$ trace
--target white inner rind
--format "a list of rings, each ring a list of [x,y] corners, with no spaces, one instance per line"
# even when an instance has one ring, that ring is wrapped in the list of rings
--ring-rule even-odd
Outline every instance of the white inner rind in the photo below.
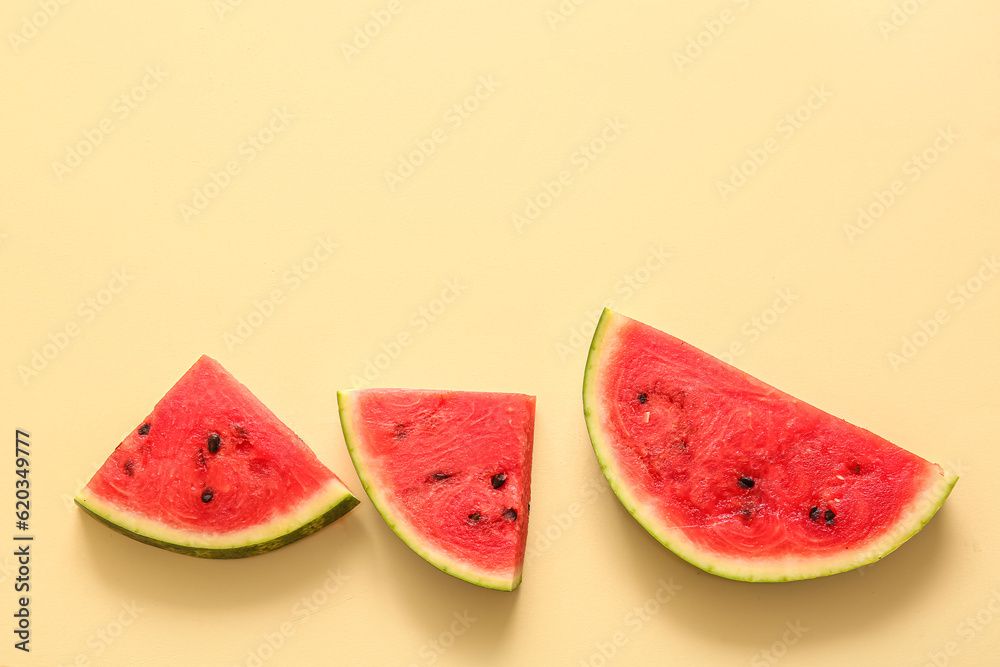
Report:
[[[360,418],[353,395],[355,390],[338,391],[339,410],[346,443],[355,468],[367,494],[379,513],[394,532],[415,552],[434,566],[451,575],[478,585],[499,590],[513,590],[520,584],[522,573],[521,567],[509,574],[473,567],[428,543],[425,538],[414,530],[408,518],[402,513],[395,510],[387,494],[381,490],[382,486],[374,476],[367,462],[364,444],[355,425]]]
[[[86,487],[75,500],[92,512],[130,532],[167,543],[194,549],[229,549],[245,547],[266,542],[291,533],[314,520],[353,494],[337,479],[332,479],[309,500],[299,505],[293,512],[277,516],[266,522],[244,530],[222,533],[207,533],[200,529],[196,532],[170,526],[158,520],[122,510],[94,495]]]
[[[682,558],[702,569],[722,577],[746,581],[785,581],[814,578],[849,570],[877,561],[897,548],[921,529],[934,515],[948,496],[958,477],[940,470],[939,477],[928,482],[921,493],[901,512],[901,517],[888,531],[872,542],[862,546],[848,549],[838,555],[758,559],[726,557],[711,553],[692,542],[680,528],[667,523],[653,504],[641,502],[631,490],[602,426],[608,419],[599,397],[605,394],[599,380],[610,348],[605,342],[614,339],[618,329],[628,319],[606,308],[596,328],[585,371],[583,394],[585,417],[592,443],[599,462],[612,488],[626,509],[661,543]]]

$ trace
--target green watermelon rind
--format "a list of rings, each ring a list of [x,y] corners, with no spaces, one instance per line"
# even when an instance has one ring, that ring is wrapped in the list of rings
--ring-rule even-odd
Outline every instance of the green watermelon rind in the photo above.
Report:
[[[443,551],[432,547],[409,527],[406,517],[393,510],[388,498],[380,489],[362,455],[360,445],[361,439],[355,431],[353,410],[355,406],[352,394],[357,390],[340,390],[337,395],[341,425],[349,453],[360,480],[370,500],[385,522],[400,539],[416,553],[433,566],[450,575],[473,584],[492,589],[512,592],[521,583],[522,575],[521,567],[511,578],[501,577],[469,566]]]
[[[958,478],[938,467],[940,479],[925,488],[923,493],[915,498],[891,530],[863,549],[850,551],[841,556],[818,559],[783,559],[766,564],[757,560],[720,558],[705,552],[685,536],[679,528],[668,525],[657,514],[653,507],[645,504],[634,494],[617,462],[601,426],[598,378],[607,344],[615,332],[615,323],[628,320],[624,316],[605,308],[595,330],[584,374],[583,393],[584,415],[594,451],[604,474],[623,506],[655,539],[684,560],[701,569],[724,578],[750,582],[777,582],[809,579],[845,572],[878,561],[896,549],[922,529],[947,499]]]
[[[333,479],[311,500],[298,506],[295,513],[276,518],[247,530],[219,535],[210,535],[182,530],[126,512],[98,498],[85,489],[75,498],[75,502],[90,515],[113,530],[140,542],[184,555],[212,559],[237,559],[262,554],[290,544],[318,531],[346,514],[361,502],[339,480]]]

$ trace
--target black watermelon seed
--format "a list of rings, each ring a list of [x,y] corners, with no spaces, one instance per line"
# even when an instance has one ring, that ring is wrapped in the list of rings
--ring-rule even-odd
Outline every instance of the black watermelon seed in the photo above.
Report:
[[[498,473],[492,477],[491,482],[493,489],[499,489],[504,485],[506,481],[506,477],[505,473]]]
[[[436,481],[440,481],[451,477],[452,475],[451,474],[443,473],[433,473],[432,478]]]
[[[407,433],[405,425],[401,424],[396,424],[394,428],[394,435],[396,439],[403,439],[407,437]]]
[[[638,399],[641,404],[645,404],[647,402],[648,398],[646,393],[641,393],[638,395]]]
[[[860,474],[860,465],[856,465],[854,470],[855,474]]]
[[[474,525],[479,522],[481,516],[479,512],[476,512],[469,515],[468,518],[469,523]]]
[[[515,521],[517,518],[517,512],[513,508],[509,508],[504,510],[502,517],[506,520],[511,521]]]
[[[221,440],[220,436],[216,433],[211,433],[208,437],[208,448],[209,452],[213,454],[217,452],[220,448]]]
[[[127,460],[124,465],[124,471],[127,476],[133,476],[134,472],[134,462],[131,460]]]
[[[814,521],[818,521],[820,513],[819,508],[813,505],[809,512],[809,518]]]
[[[212,500],[214,496],[214,492],[210,489],[206,489],[201,495],[201,499],[204,503],[208,503]]]
[[[753,488],[755,484],[754,480],[750,478],[746,477],[742,477],[738,479],[738,483],[742,488],[747,489]]]
[[[150,423],[146,422],[141,425],[138,430],[138,434],[144,436],[148,434],[150,430]]]
[[[832,526],[835,522],[835,514],[831,509],[827,509],[824,514],[824,520],[828,526]]]

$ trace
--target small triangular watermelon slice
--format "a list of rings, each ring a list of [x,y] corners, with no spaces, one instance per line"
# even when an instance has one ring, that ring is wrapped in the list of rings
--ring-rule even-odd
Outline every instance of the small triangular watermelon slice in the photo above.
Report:
[[[607,309],[596,328],[586,367],[583,394],[586,422],[597,458],[620,501],[652,535],[682,558],[715,575],[745,581],[785,581],[812,578],[849,570],[883,558],[922,528],[944,502],[958,478],[936,465],[879,437],[789,395],[672,336]]]
[[[345,439],[358,475],[375,507],[395,533],[419,555],[448,574],[485,587],[513,591],[520,583],[527,535],[535,397],[519,394],[395,389],[364,389],[338,392],[338,402]]]
[[[75,500],[91,516],[132,539],[179,553],[206,558],[240,558],[270,551],[313,533],[349,512],[359,502],[335,474],[322,464],[301,439],[216,361],[203,355],[158,402],[150,415],[123,440]]]

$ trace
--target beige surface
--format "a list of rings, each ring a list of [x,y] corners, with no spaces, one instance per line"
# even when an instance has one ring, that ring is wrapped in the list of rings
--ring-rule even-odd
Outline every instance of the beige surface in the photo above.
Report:
[[[16,665],[616,665],[784,665],[994,664],[1000,643],[999,527],[990,502],[997,481],[1000,297],[996,187],[1000,172],[998,8],[994,2],[818,2],[614,3],[296,3],[209,0],[138,9],[129,3],[17,0],[4,6],[0,251],[4,322],[2,430],[32,433],[31,654],[16,651],[8,629],[0,663]],[[272,554],[237,562],[208,562],[170,554],[115,535],[66,502],[156,400],[202,352],[214,356],[253,390],[360,494],[338,424],[335,391],[366,380],[372,385],[516,391],[538,395],[530,558],[516,594],[477,589],[423,563],[389,531],[368,502],[322,533]],[[963,476],[945,507],[924,532],[880,564],[827,579],[779,585],[740,584],[701,573],[662,548],[619,506],[599,471],[585,431],[580,396],[585,351],[596,315],[605,304],[669,331],[792,393],[958,471]],[[14,613],[14,455],[10,451],[0,488],[9,508],[0,567],[0,615]]]

